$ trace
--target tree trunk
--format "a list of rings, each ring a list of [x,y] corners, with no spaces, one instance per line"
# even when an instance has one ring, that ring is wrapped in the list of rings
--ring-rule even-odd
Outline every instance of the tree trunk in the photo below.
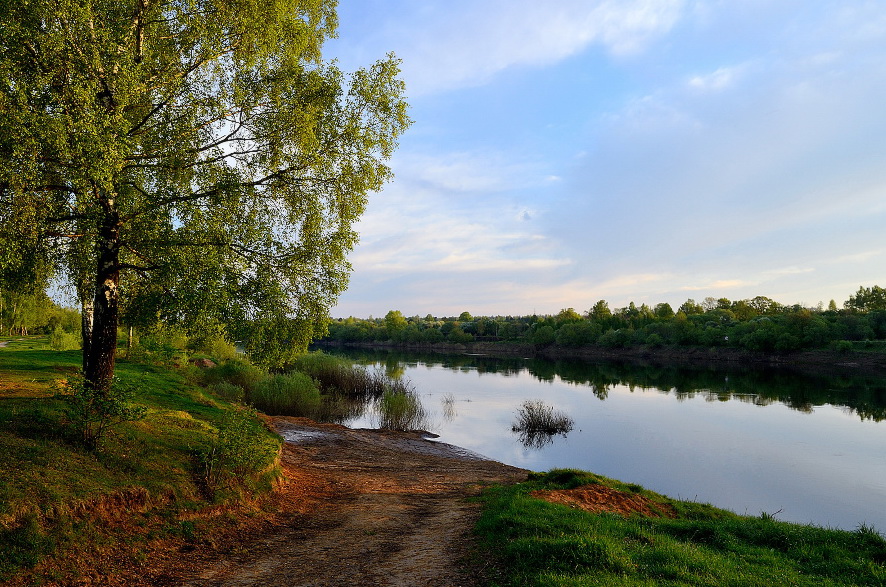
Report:
[[[95,390],[109,390],[114,373],[119,315],[119,215],[113,207],[113,200],[104,201],[105,215],[99,230],[97,242],[97,269],[93,307],[93,322],[88,351],[84,349],[84,375],[86,382]]]
[[[86,298],[86,292],[81,293],[81,324],[82,346],[82,368],[84,373],[88,371],[88,364],[92,339],[93,321],[94,295]]]

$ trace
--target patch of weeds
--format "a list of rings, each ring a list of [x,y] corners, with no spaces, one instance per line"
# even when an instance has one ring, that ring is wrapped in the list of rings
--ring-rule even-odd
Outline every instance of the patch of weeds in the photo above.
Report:
[[[311,378],[302,373],[294,372],[293,373],[272,375],[261,381],[254,388],[250,397],[251,402],[255,407],[270,415],[312,416],[321,405],[322,399],[319,391]]]
[[[41,528],[36,515],[32,514],[24,517],[16,527],[0,530],[0,543],[3,547],[3,556],[0,556],[0,580],[5,580],[9,575],[20,567],[29,568],[33,567],[46,555],[52,552],[55,547],[55,543],[51,536],[47,535]]]

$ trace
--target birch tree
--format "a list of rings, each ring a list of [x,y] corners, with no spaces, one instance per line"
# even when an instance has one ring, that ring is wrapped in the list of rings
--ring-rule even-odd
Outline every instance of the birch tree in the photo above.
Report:
[[[365,208],[367,195],[392,177],[386,162],[409,123],[397,61],[392,54],[348,76],[320,56],[324,41],[336,33],[335,0],[0,0],[0,229],[18,226],[34,243],[27,251],[70,279],[93,314],[91,327],[84,327],[84,377],[96,389],[107,389],[112,378],[122,300],[135,314],[147,312],[165,320],[224,323],[229,329],[246,322],[266,324],[265,332],[298,337],[285,343],[304,345],[314,330],[323,330],[328,310],[347,283],[349,268],[346,257],[358,238],[352,227]],[[20,265],[20,241],[0,238],[0,263]]]

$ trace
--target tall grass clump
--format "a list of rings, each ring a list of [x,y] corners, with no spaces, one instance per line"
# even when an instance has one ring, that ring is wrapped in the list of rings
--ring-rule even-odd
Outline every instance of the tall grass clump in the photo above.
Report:
[[[566,414],[539,400],[526,400],[518,410],[516,419],[512,425],[512,431],[519,434],[521,443],[528,448],[539,448],[553,441],[553,437],[559,434],[565,436],[573,429],[574,421]]]
[[[427,416],[420,399],[413,389],[403,386],[397,388],[390,388],[383,393],[376,403],[376,410],[379,428],[400,431],[417,430],[427,427]]]
[[[79,350],[81,347],[81,337],[77,334],[68,332],[64,330],[59,326],[56,326],[49,335],[49,344],[51,349],[60,351],[69,350]]]
[[[511,427],[514,432],[530,431],[551,434],[565,434],[572,430],[574,423],[573,419],[561,411],[555,409],[540,400],[525,400],[518,411],[517,418]]]
[[[322,402],[322,398],[320,392],[312,379],[303,373],[294,372],[287,374],[276,374],[268,377],[257,384],[250,395],[250,401],[257,408],[270,415],[313,416],[318,410]]]
[[[210,385],[209,385],[207,389],[219,397],[231,402],[245,402],[245,392],[243,388],[238,385],[225,381],[221,381]]]
[[[375,398],[380,397],[389,386],[388,378],[378,371],[371,371],[364,366],[352,364],[349,360],[318,352],[311,352],[298,357],[289,365],[293,370],[306,374],[316,381],[324,392],[337,395],[342,394],[351,397],[368,397]]]

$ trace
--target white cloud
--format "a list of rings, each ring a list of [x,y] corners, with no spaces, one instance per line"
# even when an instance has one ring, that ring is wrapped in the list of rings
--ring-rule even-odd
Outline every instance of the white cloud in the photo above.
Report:
[[[745,66],[735,66],[733,67],[722,67],[706,75],[696,75],[690,78],[688,83],[691,88],[703,91],[721,91],[734,85],[739,79]]]
[[[399,51],[408,85],[412,93],[420,94],[485,83],[497,73],[511,67],[549,65],[573,55],[596,43],[615,55],[628,55],[642,51],[654,40],[670,30],[681,17],[685,0],[560,0],[555,3],[541,3],[536,0],[489,0],[481,2],[465,0],[437,11],[423,12],[419,16],[425,20],[411,23],[422,34],[412,36]]]

